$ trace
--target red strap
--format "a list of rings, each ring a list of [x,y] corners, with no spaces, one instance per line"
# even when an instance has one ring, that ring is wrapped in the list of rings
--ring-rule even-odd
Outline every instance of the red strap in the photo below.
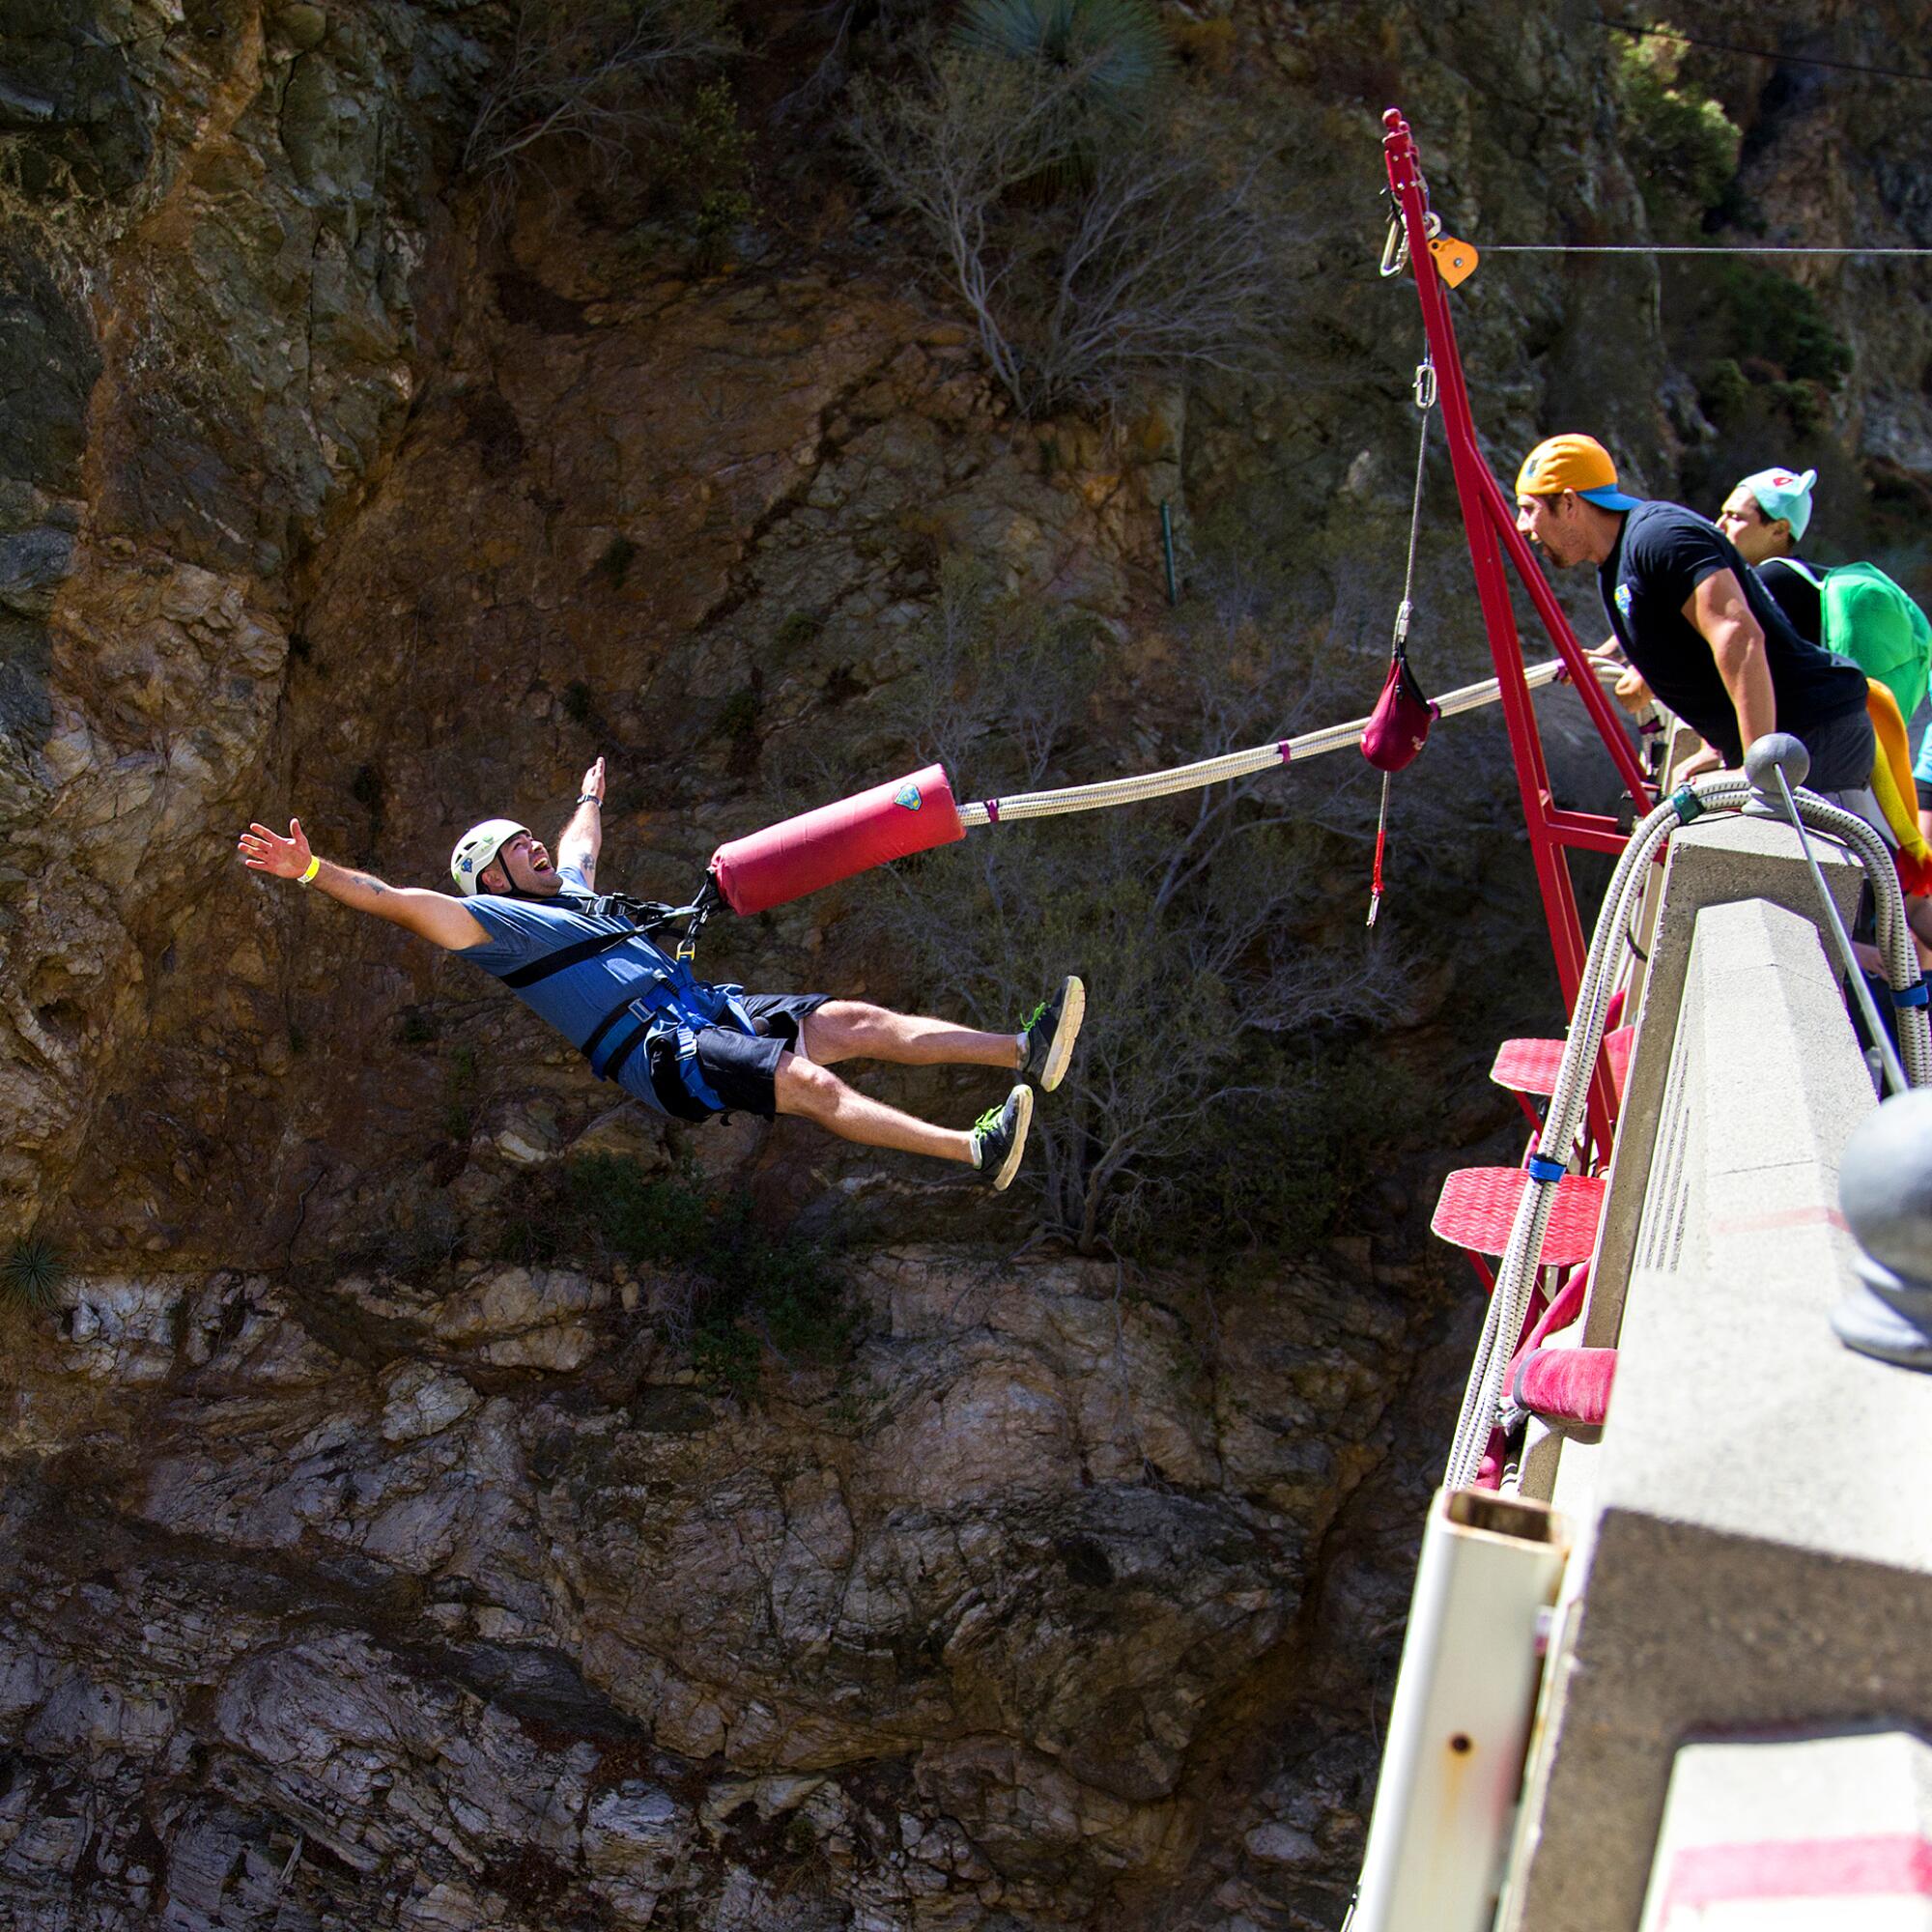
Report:
[[[1376,923],[1383,891],[1383,867],[1389,801],[1390,774],[1385,770],[1383,775],[1372,881],[1372,899],[1366,924],[1372,928]]]

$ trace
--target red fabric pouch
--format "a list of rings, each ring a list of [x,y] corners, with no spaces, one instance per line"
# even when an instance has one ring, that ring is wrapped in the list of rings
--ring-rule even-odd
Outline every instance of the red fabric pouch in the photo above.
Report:
[[[1431,723],[1437,714],[1433,703],[1426,698],[1404,655],[1392,657],[1384,684],[1362,735],[1361,750],[1365,758],[1378,769],[1390,773],[1405,768],[1423,750]]]

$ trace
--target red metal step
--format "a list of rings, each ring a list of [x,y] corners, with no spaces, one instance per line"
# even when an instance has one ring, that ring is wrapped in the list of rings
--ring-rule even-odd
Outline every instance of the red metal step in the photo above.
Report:
[[[1503,1041],[1490,1073],[1494,1083],[1516,1094],[1547,1097],[1551,1094],[1566,1043],[1561,1038],[1520,1038]],[[1616,1096],[1621,1101],[1634,1037],[1634,1028],[1620,1028],[1605,1035],[1605,1042]]]
[[[1505,1249],[1523,1189],[1531,1183],[1526,1170],[1513,1166],[1460,1169],[1448,1174],[1431,1222],[1432,1231],[1448,1242],[1479,1254],[1500,1256]],[[1587,1259],[1593,1250],[1606,1184],[1603,1179],[1565,1175],[1558,1182],[1538,1264],[1545,1267],[1565,1266]]]

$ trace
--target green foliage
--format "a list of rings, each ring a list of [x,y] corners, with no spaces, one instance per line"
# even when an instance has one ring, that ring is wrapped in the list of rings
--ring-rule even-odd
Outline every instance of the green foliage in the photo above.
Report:
[[[1721,356],[1711,365],[1699,386],[1699,401],[1706,413],[1720,427],[1730,427],[1742,417],[1750,400],[1751,384],[1734,356]]]
[[[754,1333],[734,1321],[704,1320],[694,1328],[691,1345],[694,1367],[712,1383],[745,1399],[756,1390],[760,1350]]]
[[[1781,412],[1801,436],[1815,436],[1823,430],[1827,419],[1827,411],[1820,384],[1814,382],[1787,382],[1769,384],[1769,401]]]
[[[1747,262],[1724,262],[1718,270],[1717,288],[1729,354],[1745,362],[1754,357],[1775,366],[1786,383],[1815,382],[1835,389],[1854,363],[1850,345],[1834,331],[1811,290],[1776,271]]]
[[[702,1247],[709,1229],[705,1201],[687,1179],[648,1179],[633,1163],[610,1154],[591,1154],[570,1163],[565,1174],[571,1217],[591,1229],[611,1255],[635,1264],[656,1266],[685,1263]]]
[[[781,649],[798,649],[809,645],[817,639],[824,629],[824,618],[811,611],[794,610],[787,614],[779,627],[775,640]]]
[[[37,1235],[15,1238],[4,1261],[0,1261],[0,1295],[19,1307],[32,1311],[43,1311],[55,1306],[70,1269],[55,1244]]]
[[[731,234],[753,218],[756,205],[752,191],[753,176],[750,137],[740,122],[731,90],[722,78],[700,85],[679,127],[675,144],[677,177],[682,193],[691,207],[691,224],[699,268],[715,268],[722,262]]]
[[[1352,1030],[1259,1051],[1257,1095],[1244,1107],[1219,1114],[1204,1125],[1200,1149],[1203,1182],[1194,1210],[1229,1243],[1291,1254],[1347,1227],[1350,1206],[1393,1145],[1412,1132],[1429,1101],[1421,1082],[1388,1056],[1385,1039]]]
[[[439,1028],[434,1014],[421,1008],[410,1008],[400,1017],[397,1029],[397,1043],[406,1046],[423,1046],[435,1041],[439,1034]]]
[[[755,744],[761,708],[760,694],[753,687],[745,687],[732,694],[721,709],[716,727],[716,734],[743,750]]]
[[[648,1178],[630,1161],[596,1153],[568,1164],[559,1239],[563,1245],[587,1235],[595,1259],[621,1260],[637,1267],[688,1270],[702,1281],[690,1314],[688,1340],[698,1367],[715,1380],[743,1394],[755,1384],[760,1340],[788,1359],[818,1363],[837,1360],[849,1346],[851,1323],[843,1281],[822,1248],[794,1236],[771,1237],[753,1226],[745,1197],[715,1198],[691,1172]]]
[[[1724,201],[1736,172],[1742,136],[1718,100],[1679,83],[1687,48],[1679,43],[1647,37],[1613,37],[1612,87],[1618,104],[1626,156],[1634,173],[1654,227],[1664,237],[1686,237],[1702,215]]]

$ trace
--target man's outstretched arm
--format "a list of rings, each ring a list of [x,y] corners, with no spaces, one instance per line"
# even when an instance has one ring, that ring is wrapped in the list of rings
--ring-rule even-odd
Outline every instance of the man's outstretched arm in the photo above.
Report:
[[[601,850],[602,826],[601,813],[605,791],[605,759],[600,756],[584,775],[578,803],[556,840],[556,864],[560,869],[578,869],[587,884],[594,888],[596,864]]]
[[[286,839],[257,822],[239,840],[238,851],[245,867],[285,879],[303,881],[349,907],[383,918],[446,950],[460,951],[487,940],[489,933],[457,897],[426,890],[391,887],[369,874],[352,870],[314,857],[298,819],[292,819]]]

